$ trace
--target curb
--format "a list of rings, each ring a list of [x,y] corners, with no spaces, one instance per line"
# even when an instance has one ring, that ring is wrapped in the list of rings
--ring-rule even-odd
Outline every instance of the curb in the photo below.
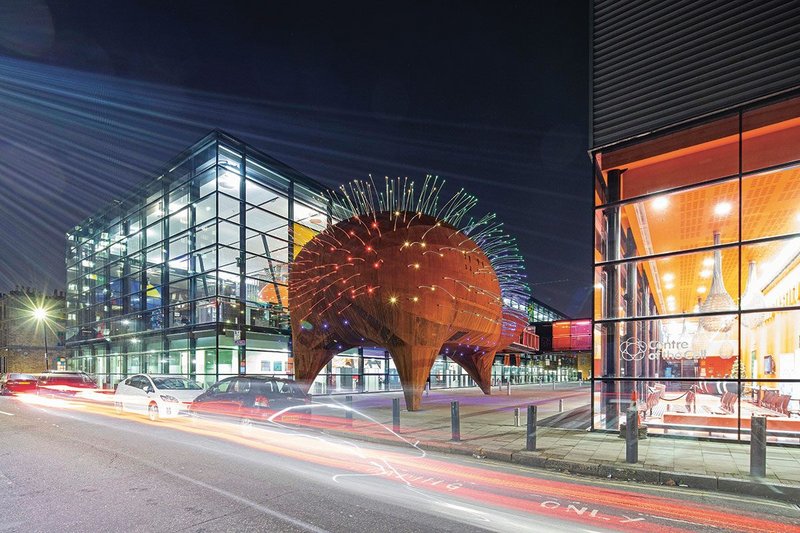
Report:
[[[458,442],[425,442],[421,441],[416,444],[423,450],[470,456],[517,464],[530,467],[582,475],[586,476],[676,487],[697,489],[775,499],[795,503],[800,501],[800,486],[768,483],[763,480],[736,478],[670,471],[646,469],[642,464],[620,466],[612,464],[584,463],[544,457],[535,452],[502,450],[476,447]],[[324,430],[327,434],[380,444],[399,446],[397,441],[369,436],[365,436],[332,430]]]

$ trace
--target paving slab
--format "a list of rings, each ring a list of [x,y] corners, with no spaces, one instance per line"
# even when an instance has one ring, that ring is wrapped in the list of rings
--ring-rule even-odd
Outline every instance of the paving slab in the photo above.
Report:
[[[476,389],[435,390],[423,399],[423,411],[401,413],[400,435],[419,441],[422,448],[452,453],[461,453],[531,466],[652,483],[679,485],[744,494],[763,495],[790,500],[800,493],[800,447],[769,446],[767,454],[767,476],[761,480],[749,477],[749,443],[655,436],[639,442],[639,463],[632,465],[625,463],[625,441],[616,433],[541,426],[537,428],[537,451],[526,451],[526,405],[537,405],[540,420],[558,412],[558,400],[563,398],[570,409],[585,409],[590,399],[589,386],[574,384],[558,384],[555,392],[551,386],[524,385],[512,387],[512,396],[496,394],[486,397]],[[402,397],[400,393],[354,395],[353,409],[391,426],[391,398]],[[460,401],[462,442],[450,443],[450,401]],[[514,425],[513,410],[519,406],[522,415],[520,427]],[[346,432],[350,437],[359,438],[364,436],[355,430]],[[383,431],[383,441],[392,441]],[[342,428],[331,427],[335,433]]]

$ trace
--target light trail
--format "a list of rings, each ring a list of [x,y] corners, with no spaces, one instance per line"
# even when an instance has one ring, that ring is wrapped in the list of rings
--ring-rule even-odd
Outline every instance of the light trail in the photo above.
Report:
[[[557,480],[534,478],[518,473],[506,473],[475,466],[458,465],[429,456],[421,449],[403,439],[409,447],[406,451],[385,450],[366,447],[328,435],[303,433],[302,430],[316,429],[307,418],[297,415],[290,425],[285,419],[276,426],[254,426],[237,433],[231,424],[208,420],[173,419],[169,421],[152,422],[141,416],[114,413],[110,407],[101,404],[68,402],[34,397],[19,400],[44,408],[79,410],[112,418],[123,418],[154,428],[163,427],[248,447],[274,457],[281,457],[340,471],[331,478],[336,484],[362,488],[364,481],[380,479],[396,483],[421,495],[434,496],[441,504],[464,505],[476,504],[570,521],[583,526],[599,526],[620,531],[680,531],[679,524],[748,532],[797,532],[797,526],[756,516],[720,510],[710,505],[612,488],[594,487]],[[344,421],[338,417],[327,417],[325,428],[336,420],[341,428]],[[386,436],[388,428],[375,429]],[[344,405],[334,409],[347,409]],[[658,520],[673,524],[668,526]]]

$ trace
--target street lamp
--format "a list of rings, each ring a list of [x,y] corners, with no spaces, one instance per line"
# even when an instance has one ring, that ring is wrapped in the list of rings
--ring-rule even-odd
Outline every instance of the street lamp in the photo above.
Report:
[[[47,326],[46,322],[47,316],[47,311],[44,307],[39,307],[34,310],[33,314],[38,323],[43,325],[44,336],[45,358],[45,367],[49,372],[49,362],[47,340]]]

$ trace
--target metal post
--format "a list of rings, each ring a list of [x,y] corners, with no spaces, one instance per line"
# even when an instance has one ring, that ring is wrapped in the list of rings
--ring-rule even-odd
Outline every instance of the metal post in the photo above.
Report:
[[[527,452],[536,450],[537,422],[537,406],[533,405],[529,405],[527,411],[527,424],[526,447]]]
[[[559,413],[563,413],[564,409],[564,401],[563,399],[559,399]]]
[[[392,402],[392,409],[393,431],[398,434],[400,430],[400,398],[394,398]]]
[[[507,383],[507,395],[510,396],[511,394],[511,384],[510,379]]]
[[[626,463],[638,463],[638,411],[635,407],[631,407],[626,413],[627,418],[626,423]]]
[[[459,405],[459,401],[451,401],[451,418],[452,440],[456,442],[461,440],[460,427]]]
[[[520,407],[519,409],[518,407],[514,409],[514,426],[516,427],[520,427]]]
[[[49,358],[48,354],[47,335],[47,323],[43,324],[44,336],[45,358],[45,362],[46,370],[49,371]]]
[[[766,434],[767,420],[765,416],[760,416],[752,415],[751,420],[750,462],[750,475],[756,477],[766,477]]]
[[[345,395],[345,403],[347,408],[345,412],[346,424],[349,428],[353,426],[353,410],[352,412],[353,396],[351,395]]]
[[[552,390],[556,391],[556,382],[554,377],[554,380],[552,384]]]

